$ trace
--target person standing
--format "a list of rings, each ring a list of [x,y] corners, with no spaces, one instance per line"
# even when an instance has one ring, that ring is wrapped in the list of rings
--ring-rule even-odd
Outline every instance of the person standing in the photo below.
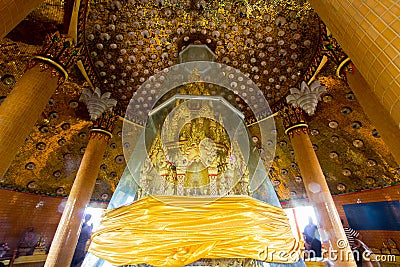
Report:
[[[312,238],[312,239],[316,238],[316,239],[320,240],[319,234],[317,226],[313,223],[312,217],[308,217],[309,222],[310,223],[306,225],[304,229],[304,235]]]
[[[362,267],[362,256],[359,250],[360,242],[359,244],[358,240],[362,240],[362,237],[360,233],[350,227],[346,226],[344,226],[344,222],[343,219],[341,219],[342,225],[350,247],[353,253],[353,255],[357,265],[357,267]]]
[[[82,264],[86,254],[87,242],[91,237],[92,231],[92,225],[88,223],[91,219],[91,215],[90,214],[86,214],[85,216],[85,220],[82,226],[81,230],[76,247],[70,267],[78,267]]]
[[[315,257],[321,257],[322,245],[320,239],[318,228],[313,222],[312,217],[308,217],[309,222],[310,223],[305,226],[303,234],[304,234],[305,245],[305,249],[311,253],[309,254]]]
[[[304,235],[304,242],[306,254],[308,258],[322,257],[322,248],[321,241],[316,238],[311,238],[310,236]]]

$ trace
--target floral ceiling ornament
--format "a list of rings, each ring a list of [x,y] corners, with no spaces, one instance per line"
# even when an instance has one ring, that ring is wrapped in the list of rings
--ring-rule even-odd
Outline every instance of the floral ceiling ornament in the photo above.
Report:
[[[291,94],[286,97],[287,103],[293,105],[293,106],[302,108],[308,115],[314,115],[317,105],[319,100],[321,100],[321,95],[327,91],[325,86],[322,86],[319,81],[316,80],[308,86],[304,80],[301,84],[301,90],[294,88],[290,89]]]
[[[110,99],[111,93],[107,92],[102,95],[100,90],[97,86],[94,92],[89,88],[85,88],[83,89],[82,94],[79,100],[85,103],[89,112],[90,117],[92,120],[96,120],[99,117],[106,111],[110,111],[116,106],[117,102],[118,101],[114,99]]]

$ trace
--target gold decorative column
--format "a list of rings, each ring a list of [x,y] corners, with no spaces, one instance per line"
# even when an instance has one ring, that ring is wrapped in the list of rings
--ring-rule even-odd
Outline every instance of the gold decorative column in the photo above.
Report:
[[[1,38],[3,38],[21,22],[27,15],[45,1],[43,0],[0,0],[0,24],[1,22],[0,28]]]
[[[301,90],[294,88],[291,89],[291,95],[286,97],[288,104],[283,106],[280,112],[285,129],[285,133],[289,135],[295,155],[310,203],[312,204],[317,215],[317,222],[323,244],[328,254],[323,256],[330,258],[334,256],[338,257],[333,266],[356,266],[351,250],[347,243],[347,239],[345,234],[335,205],[317,157],[308,134],[308,128],[303,111],[306,111],[308,115],[313,115],[316,109],[316,107],[322,93],[326,92],[326,88],[319,83],[316,79],[309,87],[304,81],[301,84]]]
[[[55,34],[48,37],[47,43],[44,47],[40,54],[34,57],[29,64],[28,69],[22,77],[17,82],[11,92],[0,106],[0,178],[4,175],[18,151],[19,148],[29,134],[39,117],[58,85],[68,78],[67,71],[68,66],[72,63],[72,58],[79,53],[72,45],[72,40],[59,34]]]
[[[116,103],[116,101],[107,97],[102,98],[98,89],[92,94],[85,89],[81,98],[87,105],[91,118],[95,120],[94,125],[91,131],[88,145],[87,146],[69,196],[63,213],[48,254],[45,266],[49,267],[58,266],[70,266],[79,235],[84,215],[85,209],[90,200],[95,184],[103,157],[109,142],[116,118],[110,111]],[[104,109],[99,110],[99,106],[103,106]],[[103,103],[109,101],[108,105]]]
[[[343,49],[349,56],[369,86],[362,90],[372,90],[367,94],[374,94],[376,98],[386,110],[395,123],[397,127],[400,127],[400,82],[399,78],[400,62],[400,29],[399,25],[400,9],[400,5],[399,1],[385,1],[373,0],[369,1],[361,0],[309,0],[310,3],[335,37]]]

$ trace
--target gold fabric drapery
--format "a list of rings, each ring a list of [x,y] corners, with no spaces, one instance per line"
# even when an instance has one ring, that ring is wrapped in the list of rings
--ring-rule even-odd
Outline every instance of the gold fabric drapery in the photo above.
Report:
[[[301,244],[293,236],[287,216],[282,209],[246,196],[228,196],[219,198],[205,197],[170,196],[148,196],[130,205],[107,211],[99,229],[92,237],[92,241],[89,251],[95,255],[115,265],[131,265],[145,263],[155,266],[184,266],[202,258],[249,258],[271,262],[292,263],[299,260]]]

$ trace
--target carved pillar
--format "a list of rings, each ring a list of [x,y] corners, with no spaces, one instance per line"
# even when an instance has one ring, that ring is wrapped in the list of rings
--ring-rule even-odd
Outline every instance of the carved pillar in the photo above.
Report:
[[[184,185],[186,173],[186,168],[182,168],[178,167],[176,171],[177,173],[177,190],[176,195],[181,196],[185,195],[185,187]]]
[[[338,255],[345,255],[334,262],[334,266],[356,266],[349,246],[343,247],[347,240],[337,211],[327,184],[322,170],[308,134],[308,128],[302,108],[309,105],[302,101],[304,94],[310,93],[310,90],[302,86],[302,92],[297,95],[292,93],[291,97],[287,98],[288,102],[300,107],[287,106],[284,106],[280,112],[285,128],[285,133],[289,135],[304,184],[310,202],[314,207],[317,217],[317,223],[325,249],[332,251],[337,250]],[[308,109],[308,113],[314,113],[315,109]],[[316,93],[314,101],[318,99],[320,94]],[[295,99],[300,100],[298,103]],[[320,89],[321,92],[325,90]]]
[[[95,184],[103,157],[109,142],[116,118],[110,110],[117,104],[115,100],[109,99],[109,93],[104,94],[102,99],[99,89],[92,94],[84,88],[82,100],[86,102],[89,112],[94,123],[90,133],[89,141],[87,146],[64,210],[54,238],[46,261],[45,266],[70,266],[70,265],[79,236],[85,209],[90,200]]]
[[[168,174],[163,173],[161,174],[160,175],[160,182],[157,194],[162,195],[166,195],[168,182],[167,180],[168,178]]]
[[[48,37],[47,43],[41,53],[33,58],[28,67],[28,69],[16,84],[11,92],[0,106],[0,178],[4,175],[18,151],[19,148],[29,134],[58,85],[62,83],[68,78],[67,69],[72,62],[72,58],[79,53],[72,45],[72,40],[57,33]]]
[[[229,164],[226,170],[221,176],[219,182],[219,187],[220,185],[219,192],[220,190],[220,195],[229,195],[233,193],[234,177],[234,169],[235,167],[230,164]]]
[[[0,20],[1,38],[3,38],[21,22],[27,15],[45,1],[43,0],[2,0],[0,3]]]
[[[209,195],[213,195],[214,196],[218,194],[217,183],[218,168],[216,167],[210,167],[208,168],[209,176],[209,182],[210,180],[209,188]]]

